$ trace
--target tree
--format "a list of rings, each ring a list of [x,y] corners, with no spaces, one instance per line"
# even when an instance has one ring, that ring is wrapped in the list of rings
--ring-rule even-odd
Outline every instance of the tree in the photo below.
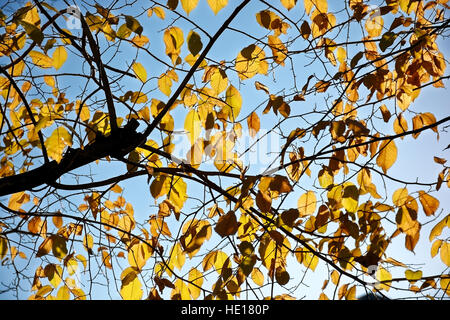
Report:
[[[448,114],[445,92],[449,21],[447,1],[395,0],[373,1],[280,0],[220,0],[116,1],[104,7],[91,0],[74,7],[67,3],[52,4],[36,0],[21,7],[10,1],[0,11],[1,99],[0,235],[1,293],[18,298],[49,299],[119,298],[130,299],[290,299],[294,298],[349,299],[372,292],[378,296],[443,298],[450,295],[450,251],[448,202],[443,193],[450,185],[450,172],[445,160]],[[401,261],[410,251],[433,262],[434,268]],[[405,159],[421,168],[415,171],[397,166]],[[420,99],[433,95],[439,96],[433,106]],[[317,291],[308,291],[306,284],[319,283]],[[410,149],[418,140],[422,150]]]

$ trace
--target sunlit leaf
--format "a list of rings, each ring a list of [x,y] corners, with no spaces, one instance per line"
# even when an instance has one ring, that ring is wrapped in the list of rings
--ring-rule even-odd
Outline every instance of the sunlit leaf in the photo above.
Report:
[[[288,10],[290,10],[295,7],[297,0],[281,0],[282,5]]]
[[[141,82],[146,82],[147,78],[147,73],[143,65],[140,63],[135,62],[132,66],[133,71],[137,77]]]
[[[29,56],[30,57],[31,57],[33,64],[41,68],[49,68],[53,67],[53,59],[44,54],[40,52],[36,51],[30,51]]]
[[[384,173],[387,173],[387,170],[394,164],[397,159],[397,148],[395,142],[392,140],[385,140],[380,144],[379,151],[380,149],[378,156],[376,160],[377,165],[382,168]]]
[[[127,268],[122,272],[121,279],[122,282],[120,292],[121,297],[125,300],[141,300],[143,293],[142,289],[142,285],[140,281],[136,272],[131,268]]]
[[[297,206],[301,217],[309,215],[311,215],[315,212],[317,201],[315,194],[313,191],[309,191],[305,193],[298,199],[298,201]]]
[[[189,15],[190,12],[197,7],[198,3],[199,0],[181,0],[181,3],[183,8],[188,15]]]
[[[446,264],[448,266],[450,266],[450,242],[446,242],[443,242],[440,248],[440,255],[442,262]]]
[[[53,63],[53,67],[54,65],[55,69],[59,69],[65,62],[67,59],[67,52],[64,46],[60,46],[55,49],[55,50],[52,57]]]
[[[231,121],[236,121],[241,109],[242,105],[242,98],[240,92],[232,85],[230,85],[227,90],[226,93],[226,105],[224,108],[225,112],[228,114]]]

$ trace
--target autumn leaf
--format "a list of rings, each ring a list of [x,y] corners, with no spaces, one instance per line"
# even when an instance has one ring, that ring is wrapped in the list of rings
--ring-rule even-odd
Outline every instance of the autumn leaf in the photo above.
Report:
[[[221,10],[228,4],[228,0],[208,0],[208,4],[215,15]]]
[[[189,51],[191,52],[193,56],[195,56],[202,50],[203,46],[201,39],[199,34],[194,31],[190,31],[187,37],[187,42]]]
[[[55,49],[55,50],[52,57],[53,62],[53,66],[57,69],[61,68],[61,67],[65,62],[67,59],[67,52],[64,46],[60,46]]]
[[[132,66],[133,71],[137,77],[141,82],[146,82],[147,78],[147,73],[143,65],[140,63],[135,62]]]
[[[377,165],[382,168],[384,173],[387,173],[387,170],[394,164],[397,159],[397,148],[395,142],[392,140],[384,140],[380,145],[379,149],[379,153],[377,158],[376,161]]]
[[[281,0],[282,5],[288,10],[290,10],[295,7],[297,0]]]
[[[234,211],[230,211],[226,214],[221,216],[219,219],[215,228],[215,231],[222,237],[233,235],[237,232],[239,225],[236,218]]]
[[[121,297],[125,300],[141,300],[143,293],[142,289],[142,285],[140,281],[136,272],[131,268],[127,268],[122,272],[121,277],[121,286],[120,293]]]
[[[247,122],[249,130],[249,133],[252,138],[254,138],[259,131],[260,129],[260,120],[258,116],[255,112],[251,112],[253,113],[248,117],[247,118]]]
[[[29,51],[31,52],[27,55],[32,59],[33,64],[41,68],[49,68],[53,67],[53,59],[44,54],[40,52],[36,51]]]
[[[298,199],[298,201],[297,206],[301,217],[309,215],[311,215],[315,212],[317,200],[316,199],[315,193],[313,191],[309,191],[305,193]]]
[[[184,124],[184,128],[186,132],[186,134],[192,146],[195,142],[196,142],[199,137],[201,133],[201,121],[199,113],[195,110],[191,109],[186,116]]]
[[[226,106],[225,105],[224,108],[225,113],[228,114],[231,121],[236,121],[241,109],[242,105],[242,98],[240,93],[234,86],[230,85],[227,90],[226,93],[226,100],[225,98]]]
[[[50,137],[45,141],[45,145],[49,157],[59,162],[61,161],[63,154],[64,149],[65,150],[66,146],[72,146],[72,136],[65,127],[59,127],[54,130]]]
[[[183,8],[188,15],[189,15],[190,12],[197,7],[198,3],[198,0],[180,0]]]

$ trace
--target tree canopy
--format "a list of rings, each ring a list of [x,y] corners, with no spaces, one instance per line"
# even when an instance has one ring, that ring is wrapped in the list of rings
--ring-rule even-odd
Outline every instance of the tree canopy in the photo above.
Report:
[[[448,1],[402,0],[367,1],[287,0],[195,0],[46,2],[37,0],[29,2],[8,1],[0,11],[0,297],[39,299],[355,299],[360,295],[400,298],[444,299],[450,295],[450,204],[447,192],[450,185],[448,130],[450,124],[447,61],[450,55]]]

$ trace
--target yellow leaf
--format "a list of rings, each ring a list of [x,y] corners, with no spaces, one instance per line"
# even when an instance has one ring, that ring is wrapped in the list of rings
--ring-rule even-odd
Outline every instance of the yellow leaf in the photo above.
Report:
[[[25,62],[22,60],[21,60],[8,70],[11,76],[16,77],[20,76],[22,73],[25,67]],[[45,75],[44,77],[44,82],[45,80]]]
[[[49,68],[53,67],[53,61],[51,58],[44,54],[40,52],[36,51],[31,51],[28,55],[31,57],[33,64],[41,68]]]
[[[131,16],[127,15],[125,15],[126,25],[127,28],[132,31],[139,35],[141,35],[143,31],[143,27],[141,25],[138,20]]]
[[[288,10],[290,10],[295,7],[297,0],[281,0],[282,5]]]
[[[236,59],[235,68],[238,73],[240,79],[243,80],[251,78],[257,74],[267,74],[268,70],[268,63],[265,59],[265,55],[264,51],[259,47],[255,45],[250,45],[240,51]]]
[[[342,64],[344,64],[345,60],[346,60],[347,56],[346,50],[342,47],[338,47],[337,50],[337,60]]]
[[[1,236],[0,237],[0,262],[6,256],[8,249],[7,239]]]
[[[221,93],[228,88],[228,78],[226,74],[222,69],[218,68],[214,68],[214,72],[211,74],[210,85],[211,83],[211,88],[214,89],[214,90],[217,95]]]
[[[121,295],[124,300],[141,300],[143,293],[142,289],[142,285],[140,281],[137,276],[137,274],[135,270],[131,268],[127,268],[122,272],[121,279],[122,282],[120,292]]]
[[[190,12],[197,7],[198,3],[198,0],[181,0],[181,3],[183,8],[189,16],[189,14]]]
[[[195,142],[196,142],[199,137],[201,133],[201,120],[199,114],[196,110],[192,109],[191,109],[186,116],[184,124],[184,128],[186,132],[186,134],[192,146]]]
[[[441,234],[444,227],[446,226],[450,228],[450,214],[449,214],[437,224],[434,226],[430,233],[429,238],[430,242],[436,237],[440,235]]]
[[[441,278],[440,281],[441,288],[443,289],[448,296],[450,296],[450,277],[448,274],[446,278]]]
[[[393,204],[399,207],[405,205],[408,199],[408,192],[407,188],[400,188],[393,193],[392,198]]]
[[[450,242],[443,242],[440,248],[440,255],[441,259],[446,265],[450,267]]]
[[[317,202],[315,194],[313,191],[308,191],[299,198],[297,204],[300,215],[302,217],[309,215],[312,215],[315,211]]]
[[[174,267],[179,269],[180,271],[183,266],[186,258],[184,253],[179,243],[177,242],[173,247],[171,254],[170,260]]]
[[[376,276],[378,281],[383,282],[379,284],[379,288],[384,290],[389,291],[392,278],[392,276],[389,271],[381,267],[377,270]]]
[[[326,189],[327,188],[334,183],[334,177],[332,171],[327,168],[324,168],[319,171],[318,176],[319,183],[321,187]]]
[[[190,283],[188,285],[188,289],[192,298],[197,299],[200,295],[201,291],[201,287],[203,283],[203,274],[195,268],[192,268],[189,273],[189,279]]]
[[[53,264],[48,264],[44,269],[44,273],[47,278],[54,288],[58,287],[62,279],[61,280],[62,272],[62,268]]]
[[[208,0],[208,3],[210,7],[214,13],[215,15],[228,4],[228,0]]]
[[[322,292],[319,297],[319,300],[329,300],[329,299],[326,294]]]
[[[85,104],[81,105],[81,101],[77,100],[75,108],[77,114],[79,114],[79,117],[81,121],[85,122],[89,121],[90,117],[90,112],[89,107]]]
[[[146,45],[149,41],[148,37],[141,35],[142,36],[136,35],[138,36],[133,37],[131,41],[134,42],[132,43],[138,47],[142,47]]]
[[[170,96],[171,93],[172,81],[167,75],[166,73],[162,74],[158,80],[158,86],[161,92],[168,96]]]
[[[357,300],[356,297],[356,286],[352,286],[349,290],[347,290],[345,297],[346,300]]]
[[[421,279],[423,274],[422,271],[418,270],[419,271],[413,271],[408,269],[408,270],[405,271],[405,276],[408,281],[412,283],[412,284]]]
[[[392,140],[386,140],[381,143],[379,150],[381,150],[380,151],[378,156],[376,160],[377,165],[382,168],[384,173],[386,174],[388,169],[394,164],[397,158],[397,148],[394,141]]]
[[[338,293],[338,299],[340,300],[344,297],[346,293],[348,288],[348,284],[344,284],[339,288]]]
[[[375,13],[377,12],[375,10],[373,14],[366,19],[365,26],[365,28],[368,33],[369,37],[374,38],[379,37],[381,34],[383,30],[384,21],[381,15]]]
[[[328,9],[327,0],[304,0],[304,6],[306,11],[308,15],[310,14],[312,10],[317,10],[321,13],[327,13]]]
[[[277,36],[269,35],[268,38],[268,43],[272,51],[272,54],[276,63],[281,65],[284,66],[284,61],[287,57],[287,49],[286,47],[281,40]]]
[[[58,46],[53,53],[52,60],[53,58],[53,66],[56,68],[54,69],[59,69],[65,62],[68,56],[65,47],[61,46]]]
[[[431,248],[431,256],[434,257],[436,256],[439,251],[442,244],[442,240],[441,240],[437,239],[439,240],[434,241]]]
[[[23,191],[21,192],[15,193],[11,195],[10,200],[9,198],[8,206],[11,210],[18,211],[21,207],[24,204],[30,201],[30,195]]]
[[[228,114],[231,121],[236,121],[241,109],[242,105],[242,98],[240,92],[232,85],[230,85],[227,90],[226,93],[226,106],[224,106],[224,110],[226,114]]]
[[[163,8],[161,7],[157,6],[153,8],[152,9],[156,16],[163,20],[164,18],[165,20],[165,12]]]
[[[145,69],[141,63],[133,63],[132,67],[133,71],[137,77],[141,82],[145,82],[147,79],[147,73]]]
[[[262,287],[264,283],[264,276],[262,272],[257,268],[254,268],[251,273],[251,277],[254,282],[259,286]]]
[[[303,254],[303,265],[307,268],[312,269],[310,270],[315,271],[319,261],[318,256],[313,254],[312,252],[308,252]]]
[[[49,157],[55,160],[59,163],[61,161],[63,152],[66,146],[72,146],[72,137],[65,127],[59,127],[54,130],[50,137],[46,140],[44,144],[46,148]]]
[[[221,251],[216,251],[216,254],[214,263],[214,267],[216,271],[220,274],[221,274],[222,270],[230,267],[229,257],[228,256],[225,252]]]
[[[78,262],[74,259],[72,258],[67,261],[66,266],[67,270],[69,274],[70,275],[76,274],[75,273],[78,268]]]
[[[358,207],[359,191],[357,187],[353,184],[349,182],[345,183],[344,182],[344,187],[342,199],[342,203],[344,207],[348,212],[352,212],[353,213],[357,211]]]
[[[249,130],[249,133],[252,138],[254,138],[259,131],[260,129],[260,119],[258,115],[254,112],[253,111],[247,119],[247,122]]]
[[[439,206],[439,200],[438,200],[432,196],[423,191],[419,191],[419,199],[424,211],[427,216],[433,215],[435,213]]]
[[[57,300],[69,300],[70,298],[70,291],[68,287],[66,286],[62,286],[58,291],[56,296]]]
[[[407,121],[406,120],[401,113],[395,120],[393,125],[394,131],[396,134],[400,134],[406,132],[408,129]],[[405,136],[400,137],[403,139],[404,137]]]
[[[214,266],[214,264],[217,252],[215,251],[209,253],[203,258],[202,263],[203,270],[206,271],[210,269],[210,268]]]
[[[194,145],[192,145],[186,156],[187,161],[195,168],[197,168],[201,165],[203,157],[204,149],[204,143],[203,139],[199,139]]]

